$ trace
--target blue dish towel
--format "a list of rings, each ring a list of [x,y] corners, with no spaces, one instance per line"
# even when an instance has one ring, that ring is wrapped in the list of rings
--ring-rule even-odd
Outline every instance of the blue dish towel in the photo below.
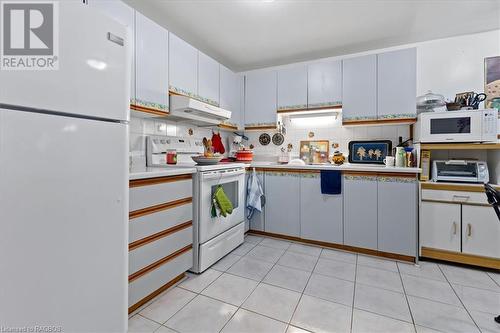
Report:
[[[336,194],[341,194],[341,172],[336,170],[321,170],[321,194],[329,194],[331,195]]]

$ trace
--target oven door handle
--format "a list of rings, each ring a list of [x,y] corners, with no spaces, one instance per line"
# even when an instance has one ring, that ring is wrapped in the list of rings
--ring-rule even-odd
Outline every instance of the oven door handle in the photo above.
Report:
[[[236,170],[238,171],[220,172],[205,174],[202,175],[203,180],[223,179],[236,176],[243,175],[245,172],[245,170]]]

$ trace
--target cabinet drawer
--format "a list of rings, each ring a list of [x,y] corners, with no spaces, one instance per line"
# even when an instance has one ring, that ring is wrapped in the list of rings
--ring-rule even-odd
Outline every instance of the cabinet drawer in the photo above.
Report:
[[[162,265],[129,283],[129,307],[135,304],[163,286],[181,274],[190,269],[193,263],[193,253],[191,248],[185,252],[166,262]]]
[[[167,177],[159,179],[132,181],[130,182],[129,197],[129,211],[134,211],[161,204],[185,198],[192,197],[192,182],[191,175]]]
[[[133,218],[130,219],[129,226],[129,243],[131,243],[157,233],[175,226],[182,223],[192,220],[193,209],[191,201],[183,204],[145,215]]]
[[[140,245],[129,252],[129,275],[135,273],[140,270],[181,249],[188,245],[193,243],[193,238],[192,223],[183,227],[183,229],[173,231],[171,234],[168,234],[156,240]]]
[[[440,201],[453,203],[476,204],[481,204],[488,205],[487,198],[484,192],[476,192],[456,191],[436,190],[422,189],[421,196],[422,200],[436,201]]]

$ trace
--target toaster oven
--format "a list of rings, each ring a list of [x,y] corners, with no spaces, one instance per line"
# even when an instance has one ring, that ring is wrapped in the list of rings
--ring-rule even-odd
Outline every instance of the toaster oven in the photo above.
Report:
[[[489,182],[489,175],[487,163],[483,161],[467,160],[434,160],[432,166],[432,180],[435,181],[460,182],[477,183],[485,183]]]

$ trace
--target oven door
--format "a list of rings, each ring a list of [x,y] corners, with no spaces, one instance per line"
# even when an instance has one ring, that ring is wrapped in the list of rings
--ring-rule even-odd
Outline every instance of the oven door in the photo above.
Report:
[[[421,122],[422,133],[421,142],[481,142],[482,138],[481,119],[481,113],[479,112],[475,113],[470,111],[466,112],[452,112],[440,113],[431,113],[423,115]]]
[[[244,188],[245,170],[240,168],[233,169],[202,172],[199,179],[200,197],[198,211],[198,231],[199,243],[202,244],[234,226],[244,221]],[[215,191],[221,185],[225,193],[233,205],[233,212],[225,217],[223,216],[211,217],[211,210],[212,198]]]

